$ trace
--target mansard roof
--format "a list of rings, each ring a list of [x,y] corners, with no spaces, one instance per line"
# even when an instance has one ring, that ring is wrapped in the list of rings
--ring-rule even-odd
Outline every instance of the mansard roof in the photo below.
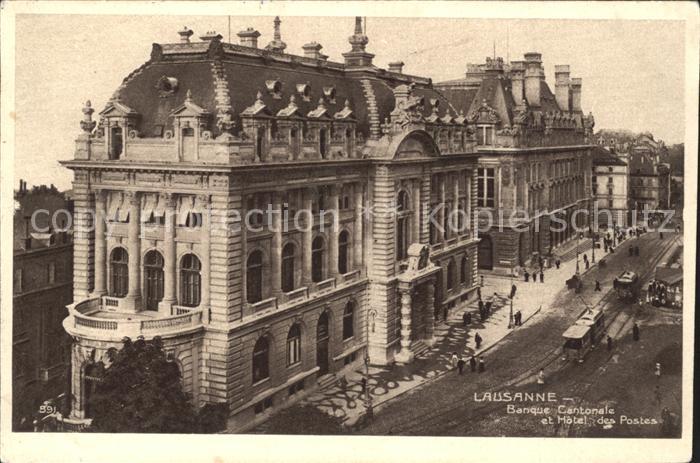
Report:
[[[438,101],[440,123],[444,123],[447,112],[456,117],[464,107],[456,106],[444,95],[433,87],[430,79],[393,72],[373,67],[360,71],[348,68],[345,64],[233,44],[222,43],[219,36],[205,42],[154,44],[150,60],[127,76],[117,90],[111,105],[116,101],[131,112],[139,114],[139,132],[145,137],[157,136],[170,126],[175,112],[186,108],[186,91],[190,91],[192,100],[202,112],[214,115],[228,112],[235,119],[242,115],[278,117],[327,118],[331,121],[349,119],[356,121],[356,129],[366,137],[381,135],[380,126],[389,116],[395,105],[393,89],[402,84],[413,84],[412,94],[423,98],[422,115],[427,118],[432,112],[431,101]],[[307,93],[299,94],[299,84],[304,84]],[[214,137],[219,134],[217,127],[211,127]],[[293,109],[289,104],[291,96],[295,96]],[[318,105],[322,99],[325,111]],[[169,82],[164,88],[162,82]],[[346,100],[351,111],[346,108]]]

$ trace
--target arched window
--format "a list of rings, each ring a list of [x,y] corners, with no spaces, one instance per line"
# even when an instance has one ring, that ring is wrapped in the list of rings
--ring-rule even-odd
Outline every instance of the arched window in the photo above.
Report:
[[[116,297],[123,297],[127,295],[128,289],[128,253],[123,247],[117,247],[112,251],[110,259],[111,275],[110,295]]]
[[[162,300],[164,291],[163,284],[164,274],[163,270],[164,262],[162,255],[158,251],[152,250],[147,253],[144,258],[144,286],[146,310],[158,310],[158,303]]]
[[[338,240],[338,270],[340,274],[346,274],[348,271],[348,255],[349,237],[349,233],[345,230],[340,233]]]
[[[343,316],[343,340],[344,340],[354,337],[354,316],[355,308],[353,302],[348,302],[345,308]]]
[[[318,236],[313,240],[312,245],[312,282],[319,282],[323,280],[324,272],[324,241],[322,237]]]
[[[446,286],[447,290],[451,290],[453,288],[454,284],[455,264],[453,260],[450,260],[447,267]]]
[[[263,259],[261,250],[255,250],[248,256],[246,267],[246,286],[247,302],[252,303],[259,302],[262,298],[262,267]]]
[[[466,256],[463,256],[461,262],[461,270],[460,281],[462,284],[466,284],[468,280],[468,275],[469,271],[468,266],[468,260]]]
[[[410,209],[408,195],[406,191],[403,190],[398,193],[396,208],[397,213],[396,234],[396,256],[397,260],[404,260],[407,256],[408,241],[409,239],[408,233]]]
[[[301,362],[301,328],[299,323],[294,323],[290,329],[287,338],[287,367]]]
[[[201,296],[201,277],[200,272],[201,268],[201,264],[198,258],[193,254],[186,254],[181,258],[180,273],[180,305],[191,307],[196,307],[200,304]]]
[[[266,337],[259,338],[254,347],[253,354],[253,384],[269,377],[269,344]]]
[[[295,247],[293,243],[289,243],[284,246],[282,253],[281,270],[281,287],[284,292],[291,292],[294,288],[294,276]]]

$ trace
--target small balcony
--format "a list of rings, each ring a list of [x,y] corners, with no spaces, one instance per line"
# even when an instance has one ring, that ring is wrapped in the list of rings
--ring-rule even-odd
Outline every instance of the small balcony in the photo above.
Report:
[[[161,312],[146,310],[138,312],[119,312],[119,305],[120,299],[106,296],[90,298],[68,306],[69,316],[64,320],[63,325],[67,332],[73,336],[81,336],[108,341],[121,341],[125,336],[134,339],[140,336],[151,340],[154,336],[169,337],[185,334],[199,330],[203,325],[203,309],[176,306],[172,307],[171,313],[165,315]]]

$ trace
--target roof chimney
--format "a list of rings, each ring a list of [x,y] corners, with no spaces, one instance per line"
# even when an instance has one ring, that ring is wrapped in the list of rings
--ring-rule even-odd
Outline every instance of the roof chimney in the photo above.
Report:
[[[581,96],[582,78],[572,78],[570,83],[571,87],[571,111],[580,112],[582,111],[581,106]]]
[[[258,38],[261,34],[256,30],[249,26],[246,30],[240,31],[237,35],[240,39],[240,45],[247,47],[256,48],[258,47]]]
[[[371,66],[374,55],[365,51],[365,47],[368,42],[368,37],[364,34],[362,22],[362,18],[358,16],[355,19],[355,26],[354,33],[348,40],[352,47],[350,52],[342,53],[347,67],[360,67]]]
[[[200,37],[201,40],[207,42],[216,39],[220,40],[224,37],[219,34],[218,34],[214,31],[207,31],[207,33]]]
[[[525,61],[512,61],[510,71],[511,79],[511,90],[512,96],[516,105],[521,106],[524,98],[524,85]]]
[[[541,54],[534,52],[524,54],[526,66],[524,78],[525,84],[525,94],[527,101],[530,106],[536,107],[540,107],[541,91],[541,81],[543,76]]]
[[[391,72],[402,73],[402,69],[405,63],[402,61],[394,61],[396,62],[392,62],[388,63],[388,70]]]
[[[555,96],[557,104],[562,111],[570,111],[570,94],[569,90],[570,78],[570,69],[569,65],[555,65]]]
[[[308,58],[317,59],[322,59],[322,56],[326,56],[320,53],[320,50],[324,47],[316,42],[311,42],[302,46],[304,52],[304,56]]]
[[[266,46],[266,50],[279,53],[283,53],[286,47],[286,43],[281,40],[281,32],[280,27],[281,21],[279,17],[280,16],[276,16],[273,23],[274,25],[274,31],[273,40]]]
[[[188,43],[190,42],[190,38],[193,34],[193,30],[188,29],[186,25],[181,31],[177,31],[180,37],[180,42],[183,43]]]

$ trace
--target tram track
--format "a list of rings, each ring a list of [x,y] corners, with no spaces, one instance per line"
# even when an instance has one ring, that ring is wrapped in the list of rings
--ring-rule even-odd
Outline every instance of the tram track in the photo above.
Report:
[[[445,404],[435,404],[430,411],[423,413],[417,419],[409,408],[401,412],[402,417],[394,421],[395,425],[388,430],[389,434],[416,435],[425,434],[426,429],[436,430],[445,428],[445,424],[459,426],[460,423],[477,420],[490,414],[502,404],[492,402],[486,402],[466,407],[463,403],[459,406],[449,402]],[[497,388],[488,388],[493,392],[503,392],[515,386],[523,386],[533,382],[534,377],[540,369],[550,369],[549,375],[560,373],[570,362],[562,362],[561,366],[552,370],[551,366],[561,357],[561,343],[559,337],[553,337],[547,342],[537,343],[528,353],[529,358],[537,355],[538,359],[534,362],[528,362],[528,367],[509,380],[502,382]],[[622,304],[615,304],[614,312],[608,308],[616,299],[615,289],[610,289],[594,306],[604,311],[608,307],[604,331],[607,332],[625,311],[626,306]],[[654,270],[656,265],[666,254],[671,247],[678,242],[676,238],[667,242],[648,264],[640,275],[641,282],[645,282]],[[577,398],[575,403],[581,403],[585,394],[594,382],[582,382],[573,387],[570,395]],[[615,333],[615,338],[628,329],[628,322],[634,318],[631,314],[628,319],[621,323]],[[556,429],[556,435],[567,435],[571,434],[571,429]],[[509,362],[517,360],[517,356],[512,356],[504,360]],[[480,382],[469,386],[480,386]],[[609,361],[612,354],[604,362]]]

